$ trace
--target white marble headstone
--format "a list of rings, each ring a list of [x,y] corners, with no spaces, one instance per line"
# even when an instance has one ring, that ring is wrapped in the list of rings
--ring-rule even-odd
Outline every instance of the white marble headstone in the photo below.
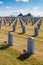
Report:
[[[29,37],[27,40],[27,53],[32,54],[34,53],[34,38],[33,37]]]
[[[8,45],[11,46],[13,45],[13,36],[12,32],[8,32]]]

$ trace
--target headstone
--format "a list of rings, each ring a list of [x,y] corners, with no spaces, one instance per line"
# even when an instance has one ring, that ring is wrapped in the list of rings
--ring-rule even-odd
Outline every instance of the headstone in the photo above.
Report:
[[[17,18],[14,24],[15,24],[16,27],[17,23]]]
[[[38,36],[38,27],[35,27],[34,31],[34,35],[37,36]]]
[[[13,36],[12,32],[8,32],[8,45],[11,46],[13,45]]]
[[[25,26],[22,26],[22,33],[25,33]]]
[[[23,24],[21,20],[20,21],[21,27],[23,27]]]
[[[15,31],[16,27],[17,26],[13,25],[13,33]]]
[[[9,20],[9,25],[10,27],[11,23]]]
[[[6,25],[6,22],[4,18],[4,25]]]
[[[34,25],[34,21],[32,19],[32,25]]]
[[[27,53],[32,54],[34,53],[34,38],[33,37],[29,37],[27,41]]]
[[[0,28],[1,30],[1,25],[2,23],[0,19],[0,21]]]
[[[30,18],[29,20],[29,24],[31,22]]]
[[[40,26],[42,22],[42,21],[41,19],[39,22]]]
[[[37,24],[38,29],[40,29],[40,23]]]
[[[28,21],[26,21],[26,26],[28,23]]]

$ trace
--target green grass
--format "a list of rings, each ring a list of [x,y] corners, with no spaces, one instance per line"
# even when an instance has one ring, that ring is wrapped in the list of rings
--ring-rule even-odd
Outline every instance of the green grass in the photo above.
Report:
[[[43,65],[43,64],[40,64],[42,63],[38,61],[37,58],[34,57],[34,55],[29,56],[27,59],[23,60],[18,59],[18,57],[19,57],[21,53],[20,52],[15,50],[11,47],[9,47],[5,49],[2,47],[4,46],[0,46],[0,48],[2,48],[4,49],[0,50],[0,65]],[[24,59],[24,56],[23,57]]]
[[[34,26],[36,26],[36,24],[34,26],[31,26],[31,24],[29,26],[27,26],[26,30],[28,33],[25,33],[25,34],[18,34],[18,32],[17,32],[20,28],[18,28],[18,30],[16,32],[13,33],[13,37],[14,38],[13,41],[14,41],[14,44],[17,44],[17,49],[15,49],[15,45],[11,47],[5,46],[4,45],[1,45],[1,42],[3,44],[4,37],[3,36],[5,35],[5,39],[7,39],[7,36],[8,36],[8,31],[9,31],[9,28],[11,31],[12,29],[10,29],[10,27],[12,28],[12,26],[6,25],[6,26],[2,25],[2,29],[0,29],[0,33],[2,33],[2,34],[0,34],[0,65],[43,65],[43,54],[40,54],[43,53],[43,35],[40,35],[41,33],[43,33],[42,31],[42,29],[39,30],[40,33],[39,35],[41,36],[37,36],[33,38],[36,40],[34,42],[36,43],[34,44],[34,49],[35,51],[34,51],[35,53],[32,55],[31,56],[28,56],[28,55],[21,55],[21,53],[22,52],[21,49],[23,48],[24,49],[26,47],[26,44],[27,44],[27,38],[33,35],[32,33],[35,32],[33,31]],[[20,59],[17,58],[20,57]],[[31,28],[29,26],[31,26]],[[21,50],[19,51],[19,49]],[[25,58],[27,56],[27,58]],[[42,25],[43,26],[43,24]],[[29,31],[31,31],[29,32]],[[37,53],[37,52],[39,52]],[[6,28],[5,28],[6,27]],[[42,27],[43,28],[43,27]],[[21,52],[20,52],[21,51]],[[21,56],[20,56],[21,55]],[[24,60],[23,60],[24,59]]]

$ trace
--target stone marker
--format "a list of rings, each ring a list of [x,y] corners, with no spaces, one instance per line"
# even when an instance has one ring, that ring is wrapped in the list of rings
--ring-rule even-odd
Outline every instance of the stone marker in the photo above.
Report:
[[[40,29],[40,23],[37,24],[38,29]]]
[[[37,36],[38,36],[38,27],[35,27],[34,31],[34,35]]]
[[[17,23],[17,18],[14,24],[15,24],[16,27]]]
[[[11,25],[11,21],[9,21],[9,27]]]
[[[6,25],[6,20],[4,18],[4,25]]]
[[[29,20],[29,24],[31,22],[30,18]]]
[[[0,21],[0,28],[1,30],[1,25],[2,23],[0,19]]]
[[[25,26],[22,26],[22,33],[25,33]]]
[[[13,45],[13,36],[12,32],[8,32],[8,45],[11,46]]]
[[[13,25],[13,33],[15,31],[16,27],[17,26]]]
[[[34,38],[33,37],[29,37],[27,41],[27,53],[32,54],[34,53]]]
[[[21,27],[23,27],[23,24],[21,20],[20,21]]]
[[[41,27],[42,20],[39,21]]]
[[[28,23],[28,21],[26,21],[26,26]]]
[[[34,25],[34,21],[32,19],[32,25]]]

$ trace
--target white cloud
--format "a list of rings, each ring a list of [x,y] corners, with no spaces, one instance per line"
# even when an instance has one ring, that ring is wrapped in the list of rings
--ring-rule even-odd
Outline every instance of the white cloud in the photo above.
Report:
[[[19,9],[21,10],[9,10],[11,9],[4,11],[0,11],[0,16],[6,16],[15,15],[16,16],[21,13],[24,15],[29,12],[26,11],[28,10]]]
[[[36,11],[40,8],[38,6],[34,6],[33,9],[33,11]]]
[[[8,9],[4,11],[0,11],[0,16],[6,16],[15,15],[16,16],[21,13],[24,15],[28,14],[29,13],[30,13],[35,16],[43,16],[43,10],[40,10],[40,7],[36,6],[34,6],[31,10],[29,9],[22,9],[16,10]],[[8,6],[7,8],[9,8]]]
[[[17,2],[21,1],[24,2],[28,2],[30,0],[16,0]]]
[[[12,11],[12,14],[16,16],[21,13],[24,15],[26,15],[29,11],[21,9],[17,10]]]
[[[40,10],[40,7],[36,6],[34,6],[30,12],[31,13],[35,16],[43,16],[43,10]]]
[[[3,4],[3,1],[0,1],[0,4]]]

